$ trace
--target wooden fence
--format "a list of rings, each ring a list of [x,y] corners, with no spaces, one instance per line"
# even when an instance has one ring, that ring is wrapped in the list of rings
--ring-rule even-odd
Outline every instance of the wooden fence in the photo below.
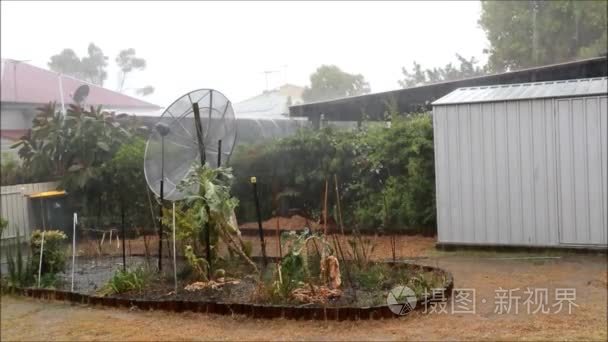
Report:
[[[21,236],[29,237],[32,231],[32,225],[33,219],[32,206],[28,196],[34,193],[56,189],[58,182],[46,182],[40,183],[21,184],[9,186],[4,186],[0,187],[0,214],[4,219],[8,221],[8,226],[2,235],[1,240],[16,238],[18,230]]]

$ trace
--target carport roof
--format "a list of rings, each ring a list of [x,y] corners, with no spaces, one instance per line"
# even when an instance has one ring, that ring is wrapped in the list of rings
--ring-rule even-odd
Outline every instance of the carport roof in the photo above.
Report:
[[[592,78],[558,81],[540,82],[474,87],[469,87],[459,88],[432,103],[435,106],[440,105],[473,103],[545,98],[603,95],[608,94],[608,77],[602,77],[600,78]]]

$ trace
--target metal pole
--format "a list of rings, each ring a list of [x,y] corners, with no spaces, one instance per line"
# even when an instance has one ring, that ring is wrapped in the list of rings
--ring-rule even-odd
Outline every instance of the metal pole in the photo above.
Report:
[[[173,231],[173,260],[174,280],[175,292],[177,295],[177,281],[176,260],[176,225],[175,206],[175,202],[173,202],[173,215],[172,219]]]
[[[58,74],[59,87],[61,104],[62,109],[62,113],[65,117],[66,113],[65,107],[64,96],[63,87],[61,74]]]
[[[261,215],[257,190],[257,181],[256,177],[251,177],[250,182],[251,180],[256,210],[257,217],[258,223],[258,227],[261,246],[262,255],[263,259],[263,265],[266,266],[267,264],[264,235],[261,218]]]
[[[200,113],[198,103],[192,103],[197,135],[197,139],[199,151],[201,166],[204,166],[206,162],[206,157],[203,139],[202,124],[200,118]],[[212,268],[212,259],[210,243],[210,232],[211,226],[207,223],[204,231],[205,233],[205,237],[206,257],[208,265],[208,277],[211,278]],[[205,208],[208,218],[209,216],[209,207],[205,204]],[[209,111],[211,111],[212,103],[210,103]],[[212,96],[212,93],[209,95]]]
[[[218,140],[218,150],[217,163],[217,167],[219,167],[221,166],[221,162],[222,144],[222,139]]]
[[[162,246],[163,224],[163,212],[164,190],[164,136],[161,136],[161,171],[160,190],[160,194],[159,217],[159,245],[158,249],[159,253],[158,260],[158,270],[160,274],[162,267]]]
[[[193,106],[193,110],[195,121],[197,136],[197,141],[198,145],[201,164],[201,166],[205,166],[206,158],[203,139],[202,124],[200,118],[200,112],[199,108],[198,103],[193,103],[192,106]]]
[[[73,213],[73,241],[72,256],[72,260],[71,281],[71,290],[73,293],[74,289],[74,276],[75,264],[76,244],[76,233],[77,217],[77,213]]]
[[[44,239],[45,234],[45,230],[43,230],[41,238],[41,245],[39,262],[38,279],[38,287],[40,287],[41,283],[41,270],[43,257]]]
[[[123,269],[126,273],[126,249],[125,245],[126,241],[125,220],[124,203],[121,203],[121,221],[123,240],[122,249]]]

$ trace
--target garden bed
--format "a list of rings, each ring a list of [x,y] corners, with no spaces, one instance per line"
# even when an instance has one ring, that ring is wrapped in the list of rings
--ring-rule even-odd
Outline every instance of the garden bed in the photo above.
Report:
[[[301,303],[291,299],[280,300],[264,298],[256,295],[259,290],[257,280],[252,276],[245,276],[239,279],[237,283],[224,285],[218,289],[207,288],[194,291],[185,291],[186,281],[179,281],[177,295],[174,291],[173,278],[166,276],[157,276],[149,282],[142,291],[134,291],[106,296],[98,296],[98,290],[103,284],[92,286],[79,286],[74,293],[64,290],[70,287],[69,281],[63,281],[64,285],[58,289],[14,289],[17,293],[38,298],[63,300],[96,305],[119,306],[174,311],[187,311],[223,314],[240,314],[260,318],[325,319],[347,320],[398,317],[389,310],[386,301],[387,292],[394,286],[407,284],[399,281],[409,278],[426,279],[426,284],[443,289],[443,294],[434,293],[447,299],[453,286],[453,279],[450,273],[437,268],[406,263],[373,263],[376,270],[366,275],[355,275],[355,266],[351,265],[351,277],[358,277],[353,286],[344,286],[341,297],[322,303]],[[81,263],[93,273],[96,267],[101,271],[96,278],[87,277],[89,283],[96,279],[101,282],[106,281],[112,275],[108,270],[108,265],[120,266],[114,258],[105,263],[97,259],[95,266],[89,263]],[[423,285],[417,288],[413,287],[418,299],[417,308],[423,307],[425,302],[433,300],[430,295],[422,296]],[[381,279],[375,284],[374,274],[381,275]],[[275,263],[270,263],[266,269],[270,271]]]

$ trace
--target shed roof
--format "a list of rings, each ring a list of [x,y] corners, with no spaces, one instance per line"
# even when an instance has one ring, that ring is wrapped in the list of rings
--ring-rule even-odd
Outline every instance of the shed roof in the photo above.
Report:
[[[558,81],[538,82],[514,84],[459,88],[446,95],[432,103],[434,106],[439,105],[505,101],[544,98],[585,96],[607,94],[608,92],[608,77],[603,77],[599,78],[590,78]]]

